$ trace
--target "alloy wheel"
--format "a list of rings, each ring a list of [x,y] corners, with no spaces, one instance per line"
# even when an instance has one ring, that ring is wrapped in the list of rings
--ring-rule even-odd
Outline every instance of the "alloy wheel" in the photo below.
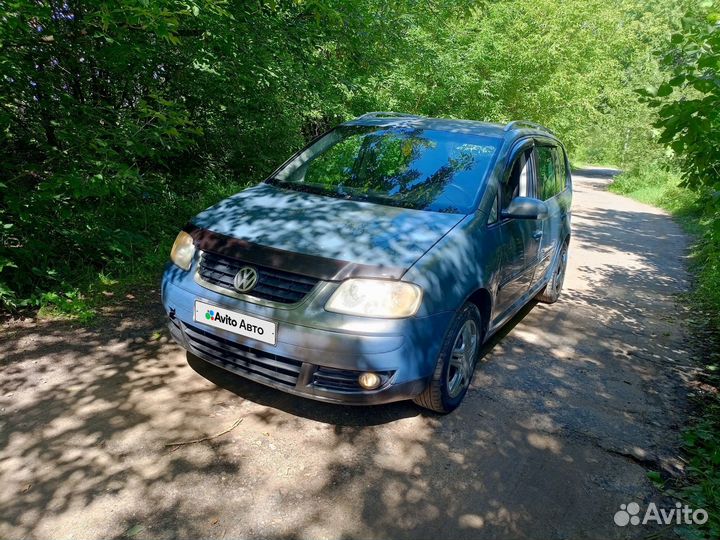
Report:
[[[446,379],[448,394],[451,399],[458,396],[469,383],[471,378],[474,366],[474,362],[479,344],[479,330],[475,321],[471,320],[467,320],[460,329],[456,337],[453,347],[449,366],[447,372]]]

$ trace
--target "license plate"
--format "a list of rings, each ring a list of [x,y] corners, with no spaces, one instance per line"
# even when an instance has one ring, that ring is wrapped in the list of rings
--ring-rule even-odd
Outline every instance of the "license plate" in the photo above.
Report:
[[[194,320],[209,326],[227,331],[273,345],[276,345],[276,323],[234,311],[229,310],[196,300],[195,307]]]

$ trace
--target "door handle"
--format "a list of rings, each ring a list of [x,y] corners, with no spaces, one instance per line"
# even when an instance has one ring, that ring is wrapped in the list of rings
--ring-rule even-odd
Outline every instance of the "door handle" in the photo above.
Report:
[[[539,240],[541,239],[543,235],[543,231],[541,230],[537,230],[539,231],[535,231],[532,236],[534,240]]]

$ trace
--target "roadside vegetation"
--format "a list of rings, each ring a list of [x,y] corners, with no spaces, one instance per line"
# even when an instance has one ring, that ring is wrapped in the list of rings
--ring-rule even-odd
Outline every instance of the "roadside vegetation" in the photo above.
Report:
[[[658,87],[639,90],[641,97],[658,115],[655,125],[659,134],[658,142],[667,148],[665,159],[658,165],[647,167],[636,164],[619,177],[611,187],[615,191],[669,210],[697,240],[691,253],[695,284],[688,298],[693,309],[689,320],[702,369],[697,386],[697,418],[684,435],[688,461],[686,478],[669,486],[671,494],[709,512],[710,519],[704,526],[687,532],[691,538],[720,538],[720,193],[720,4],[706,1],[699,12],[691,12],[681,19],[681,26],[671,37],[669,46],[660,54],[661,66],[667,73],[666,78]]]
[[[694,340],[693,349],[702,369],[697,382],[695,397],[695,414],[690,426],[683,435],[687,460],[687,476],[679,481],[663,481],[659,473],[651,473],[650,477],[672,496],[689,504],[693,507],[706,509],[710,517],[709,522],[698,530],[690,529],[685,531],[687,538],[720,538],[720,325],[720,244],[717,239],[717,199],[709,189],[692,189],[683,184],[680,172],[671,168],[630,169],[614,180],[611,190],[648,204],[668,210],[696,240],[690,254],[690,263],[694,278],[693,288],[685,300],[691,305],[689,324]]]

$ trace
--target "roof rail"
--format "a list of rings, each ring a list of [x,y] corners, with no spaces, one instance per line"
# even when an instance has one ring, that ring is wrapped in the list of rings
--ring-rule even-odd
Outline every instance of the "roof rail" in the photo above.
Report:
[[[389,111],[376,111],[372,112],[369,112],[362,115],[358,118],[367,118],[365,119],[374,118],[422,118],[422,116],[413,114],[397,112]]]
[[[527,127],[537,129],[548,133],[554,135],[552,131],[544,126],[530,121],[520,120],[516,120],[508,123],[504,128],[504,132],[510,131],[517,128]]]

